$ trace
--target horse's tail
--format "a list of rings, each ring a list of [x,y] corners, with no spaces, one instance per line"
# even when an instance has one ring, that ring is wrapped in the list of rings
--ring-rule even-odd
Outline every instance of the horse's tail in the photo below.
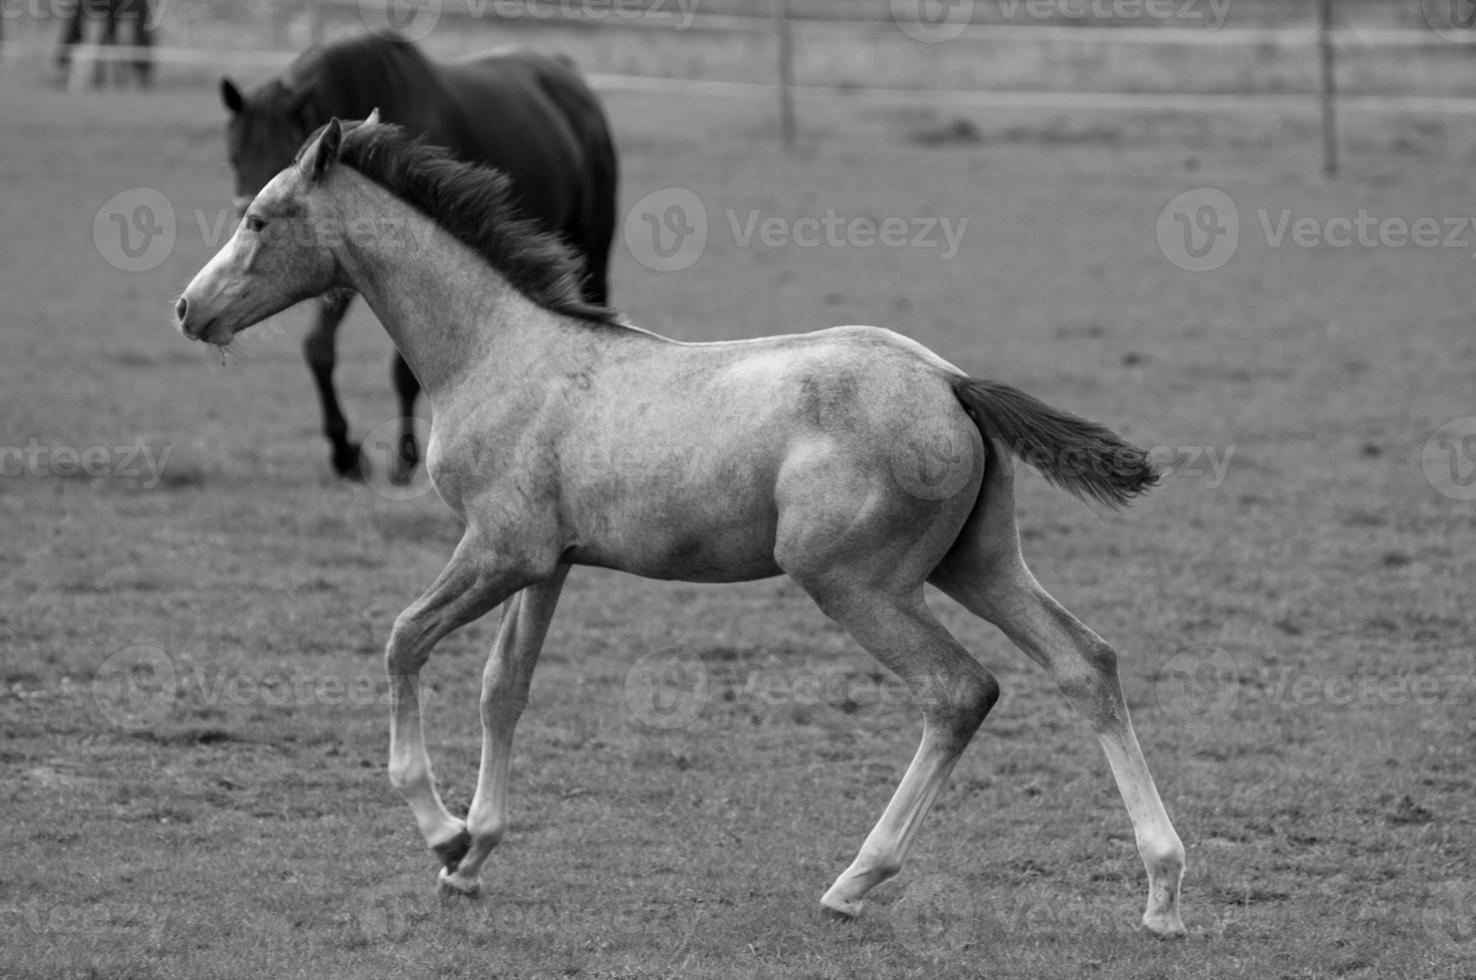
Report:
[[[1091,498],[1111,506],[1121,506],[1156,483],[1160,475],[1147,453],[1100,424],[1052,407],[1015,388],[996,382],[960,377],[953,384],[954,393],[974,419],[986,441],[1037,469],[1049,482],[1077,496]]]

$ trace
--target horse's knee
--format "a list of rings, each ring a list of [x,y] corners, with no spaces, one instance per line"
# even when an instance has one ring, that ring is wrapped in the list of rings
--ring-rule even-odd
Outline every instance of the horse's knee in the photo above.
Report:
[[[999,699],[1001,689],[996,677],[968,657],[966,661],[968,666],[941,676],[930,678],[922,686],[921,702],[926,717],[953,740],[964,743],[970,740]]]
[[[1058,658],[1054,665],[1057,683],[1061,691],[1086,717],[1095,730],[1113,728],[1120,724],[1122,719],[1123,700],[1117,667],[1117,655],[1111,646],[1099,638],[1092,638],[1079,644],[1074,658]]]
[[[413,639],[416,632],[404,613],[396,619],[385,648],[385,665],[387,674],[391,676],[417,675],[428,658],[428,651],[423,651]]]

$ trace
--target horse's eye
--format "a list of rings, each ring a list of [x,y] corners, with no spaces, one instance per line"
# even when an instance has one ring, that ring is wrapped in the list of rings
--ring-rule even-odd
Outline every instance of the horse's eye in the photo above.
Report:
[[[264,219],[256,215],[247,215],[245,219],[245,223],[247,230],[253,233],[257,233],[261,232],[267,222]]]

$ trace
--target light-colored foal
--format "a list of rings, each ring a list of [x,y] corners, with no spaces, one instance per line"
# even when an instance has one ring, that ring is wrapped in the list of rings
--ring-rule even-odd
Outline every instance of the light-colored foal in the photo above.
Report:
[[[851,327],[744,342],[682,344],[642,331],[578,300],[570,258],[560,245],[516,217],[498,175],[461,166],[372,120],[345,133],[335,120],[256,198],[234,237],[186,288],[175,311],[185,335],[217,344],[297,300],[347,286],[363,294],[420,380],[435,409],[427,465],[438,492],[465,524],[464,536],[440,577],[395,621],[386,652],[393,699],[389,774],[441,862],[444,888],[476,893],[484,862],[507,830],[511,741],[565,576],[571,564],[601,565],[655,578],[722,583],[787,573],[866,649],[907,682],[925,716],[922,742],[900,785],[855,859],[821,898],[826,909],[852,917],[871,888],[897,873],[951,770],[999,694],[997,682],[931,615],[923,598],[928,581],[1000,629],[1049,672],[1097,733],[1126,804],[1151,885],[1143,923],[1156,935],[1183,935],[1178,902],[1184,856],[1134,736],[1110,647],[1041,589],[1021,557],[1013,500],[1013,452],[1071,492],[1119,505],[1157,478],[1145,455],[1103,427],[1054,409],[1006,385],[972,379],[922,346],[883,329]],[[437,640],[506,602],[482,687],[483,752],[476,792],[465,822],[449,813],[437,794],[422,730],[419,674]],[[919,479],[919,444],[936,448]]]

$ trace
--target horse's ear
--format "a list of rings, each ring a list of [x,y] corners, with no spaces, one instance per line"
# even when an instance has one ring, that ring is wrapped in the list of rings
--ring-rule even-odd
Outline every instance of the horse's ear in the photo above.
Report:
[[[342,125],[336,116],[329,121],[315,141],[302,156],[299,166],[304,176],[310,180],[317,180],[324,176],[338,160],[342,138]]]
[[[228,77],[222,77],[220,85],[220,96],[225,107],[231,114],[238,114],[244,110],[244,99],[240,91]]]

